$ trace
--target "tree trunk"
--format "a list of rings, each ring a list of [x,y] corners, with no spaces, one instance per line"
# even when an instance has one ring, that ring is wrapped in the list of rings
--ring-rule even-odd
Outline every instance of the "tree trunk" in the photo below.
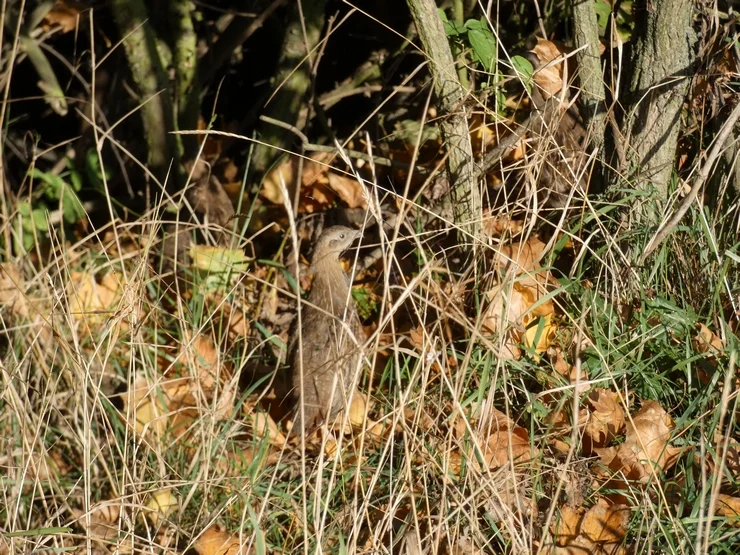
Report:
[[[414,21],[426,55],[429,60],[430,71],[433,77],[438,109],[441,115],[440,128],[447,150],[447,167],[450,180],[453,212],[455,220],[462,230],[461,237],[467,244],[471,237],[465,237],[465,233],[469,233],[475,241],[478,237],[481,218],[481,192],[475,178],[474,163],[471,140],[464,107],[465,91],[460,85],[450,47],[434,0],[407,0]]]
[[[666,199],[673,170],[677,144],[681,125],[681,112],[690,81],[695,54],[694,50],[695,36],[692,26],[693,0],[641,0],[635,3],[636,24],[631,53],[632,70],[628,87],[626,117],[623,127],[627,141],[626,157],[634,187],[647,191],[654,191],[659,199]],[[648,214],[643,210],[639,212],[649,219],[655,219],[655,213]]]

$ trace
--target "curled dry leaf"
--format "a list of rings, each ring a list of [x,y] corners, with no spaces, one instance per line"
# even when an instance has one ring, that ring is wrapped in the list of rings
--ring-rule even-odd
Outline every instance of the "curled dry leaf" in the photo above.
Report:
[[[618,394],[603,388],[595,388],[589,395],[587,401],[590,407],[585,428],[584,446],[589,453],[595,447],[604,447],[614,439],[617,435],[621,434],[625,426],[625,415]]]
[[[722,494],[717,495],[716,509],[716,513],[721,516],[727,517],[734,526],[740,526],[740,498]]]
[[[584,513],[582,508],[576,508],[569,505],[562,505],[550,526],[550,531],[554,538],[557,545],[563,547],[573,542],[579,534],[580,523]]]
[[[73,510],[79,524],[84,528],[91,537],[101,541],[111,540],[117,537],[119,528],[120,504],[109,501],[93,506],[90,511],[89,526],[83,512],[78,510]]]
[[[194,543],[193,547],[199,555],[246,555],[253,552],[247,549],[248,541],[248,537],[244,538],[244,544],[240,543],[239,538],[226,532],[225,529],[218,525],[213,525],[202,533],[198,540]]]
[[[551,524],[550,530],[556,545],[547,545],[545,552],[562,555],[590,554],[603,555],[614,555],[627,553],[620,545],[626,535],[629,518],[629,508],[625,505],[611,505],[602,498],[584,514],[582,509],[577,509],[566,505],[560,508],[560,517]]]
[[[327,176],[329,186],[350,209],[358,208],[367,209],[367,203],[362,185],[354,178],[329,172]]]
[[[152,494],[146,506],[150,511],[148,515],[151,521],[155,524],[171,515],[175,511],[179,505],[179,501],[173,494],[171,488],[165,488],[159,490]]]
[[[558,331],[554,319],[554,304],[550,298],[533,308],[548,291],[535,280],[528,280],[496,285],[486,293],[489,301],[482,322],[483,329],[490,333],[506,333],[505,340],[501,355],[506,360],[518,359],[522,355],[517,345],[521,341],[538,354],[546,352]],[[524,332],[519,331],[523,326]]]
[[[128,323],[140,320],[143,315],[140,302],[143,297],[142,293],[132,284],[127,283],[122,275],[114,270],[104,275],[98,282],[93,274],[77,272],[72,272],[70,281],[68,285],[68,291],[71,314],[89,334],[107,322],[112,316],[117,316],[117,320],[125,330]]]
[[[349,424],[353,427],[362,428],[365,423],[365,416],[368,405],[368,400],[365,395],[357,391],[354,391],[348,413]],[[368,424],[372,424],[372,422],[368,422]]]
[[[329,161],[332,155],[325,153],[316,153],[309,158],[303,160],[301,179],[301,200],[299,211],[311,213],[328,208],[338,197],[350,208],[367,208],[364,191],[360,183],[354,178],[331,171],[330,166],[323,162]],[[294,177],[299,168],[299,158],[295,156],[290,156],[266,175],[260,195],[272,203],[280,205],[284,204],[281,181],[292,195],[290,188],[294,185],[295,181]]]
[[[149,434],[160,440],[168,430],[176,439],[180,439],[189,432],[192,423],[198,416],[198,411],[192,408],[197,404],[191,393],[191,389],[187,378],[180,378],[164,381],[155,386],[144,376],[139,376],[134,382],[133,386],[123,398],[123,414],[127,422],[140,437]]]
[[[674,464],[682,450],[668,445],[673,425],[672,419],[657,401],[644,401],[641,409],[626,424],[626,440],[617,447],[593,449],[600,456],[601,464],[614,473],[621,472],[625,474],[626,479],[647,482],[653,477],[653,471],[664,471],[668,469]]]
[[[25,319],[29,318],[30,308],[30,304],[24,293],[25,288],[25,284],[19,268],[15,264],[9,263],[2,263],[0,266],[0,307],[6,310],[15,317]]]
[[[493,408],[487,422],[483,422],[481,447],[484,461],[493,469],[506,465],[511,459],[515,463],[522,463],[527,462],[538,456],[538,450],[531,445],[529,434],[527,430],[514,424],[505,414]]]
[[[531,51],[536,57],[539,63],[539,67],[533,77],[535,82],[543,92],[543,96],[547,97],[552,96],[560,92],[563,86],[564,61],[555,61],[562,57],[564,52],[554,42],[539,38],[537,43]]]
[[[707,354],[709,362],[715,368],[717,364],[716,358],[724,349],[724,343],[722,339],[714,333],[705,325],[702,323],[697,325],[698,329],[697,335],[692,340],[692,344],[696,352],[703,354]],[[708,382],[709,376],[704,376],[707,380],[701,380],[705,383]],[[700,369],[700,377],[702,377],[702,373]]]
[[[523,231],[524,224],[523,220],[513,219],[509,216],[504,214],[500,215],[492,215],[490,209],[486,209],[483,216],[482,229],[485,234],[491,237],[497,238],[503,236],[512,236],[517,235]]]
[[[192,377],[187,381],[190,391],[192,401],[191,406],[196,406],[198,398],[214,410],[213,416],[217,419],[223,419],[230,415],[234,404],[237,384],[232,381],[233,371],[229,365],[223,363],[218,349],[212,340],[205,335],[199,334],[191,340],[185,339],[176,362],[184,364]],[[215,407],[213,403],[215,397],[216,398]]]
[[[532,272],[539,268],[546,244],[536,237],[530,237],[527,241],[514,243],[509,245],[505,245],[499,248],[495,262],[498,267],[514,275]]]
[[[603,544],[618,543],[622,541],[626,534],[629,521],[630,509],[625,505],[610,505],[607,501],[602,498],[585,514],[581,523],[581,533],[595,543]]]
[[[262,438],[267,438],[272,445],[281,446],[285,443],[286,438],[279,429],[275,422],[269,414],[261,411],[257,411],[249,416],[252,424],[255,436]]]

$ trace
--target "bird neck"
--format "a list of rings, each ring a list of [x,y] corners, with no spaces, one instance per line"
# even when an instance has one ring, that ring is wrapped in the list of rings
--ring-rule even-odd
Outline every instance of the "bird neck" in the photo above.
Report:
[[[328,256],[316,261],[312,268],[314,275],[311,294],[311,297],[315,299],[326,298],[324,299],[342,297],[346,298],[349,290],[349,279],[340,264],[338,258]]]

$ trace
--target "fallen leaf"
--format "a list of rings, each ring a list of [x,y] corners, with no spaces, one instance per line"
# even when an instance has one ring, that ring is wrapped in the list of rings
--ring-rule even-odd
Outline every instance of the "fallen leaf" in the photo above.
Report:
[[[558,546],[565,546],[574,541],[579,534],[580,523],[583,515],[583,509],[571,507],[570,505],[562,505],[550,526],[550,530]]]
[[[496,255],[495,264],[499,267],[515,275],[531,272],[539,268],[546,244],[536,237],[531,237],[526,241],[522,242],[518,242],[500,247]]]
[[[584,432],[586,437],[589,441],[585,443],[585,451],[590,452],[595,447],[604,447],[614,439],[617,435],[621,434],[625,426],[625,415],[617,393],[601,388],[595,388],[589,395],[587,401],[590,407]]]
[[[355,178],[337,174],[333,172],[328,172],[327,177],[329,186],[350,209],[358,208],[367,209],[367,201],[362,186]]]
[[[171,489],[166,488],[157,491],[152,495],[146,506],[150,511],[148,515],[150,519],[155,524],[172,514],[177,508],[179,504],[178,500],[173,494]]]
[[[590,508],[584,516],[580,528],[582,534],[595,543],[618,543],[622,541],[626,534],[629,521],[630,509],[625,505],[610,505],[604,499],[600,499],[597,504]]]
[[[617,447],[603,448],[593,448],[600,457],[602,464],[614,473],[623,473],[627,480],[632,480],[646,482],[653,478],[653,471],[664,471],[670,468],[676,461],[683,449],[667,445],[674,422],[657,401],[644,401],[641,409],[633,416],[631,421],[626,421],[626,437],[624,442]]]
[[[487,422],[483,424],[482,434],[484,439],[481,443],[483,458],[490,468],[495,469],[507,464],[512,460],[516,463],[528,462],[537,456],[538,450],[531,445],[528,430],[516,425],[503,413],[493,408]]]
[[[272,445],[281,446],[285,443],[286,438],[279,429],[275,422],[269,414],[261,411],[259,411],[249,415],[253,428],[255,436],[259,438],[267,438]]]
[[[108,501],[96,505],[90,508],[89,524],[82,511],[76,510],[73,511],[78,520],[78,522],[87,532],[92,537],[100,541],[108,541],[117,537],[119,531],[120,503]]]
[[[564,61],[553,62],[563,56],[563,52],[559,49],[557,45],[551,41],[539,38],[537,43],[531,51],[538,59],[540,66],[535,72],[533,78],[535,82],[543,92],[543,96],[548,97],[557,94],[563,87],[563,79]]]
[[[78,8],[63,1],[57,0],[52,8],[44,17],[42,21],[41,28],[46,32],[58,26],[61,30],[61,34],[65,34],[76,29],[79,18],[80,12]]]
[[[128,284],[120,272],[110,271],[97,281],[92,273],[72,272],[70,281],[67,286],[71,314],[84,330],[91,334],[111,318],[117,316],[115,321],[125,330],[129,323],[140,320],[143,316],[141,305],[142,294],[139,290],[138,284]]]
[[[245,535],[245,545],[241,545],[238,538],[226,532],[223,528],[215,524],[201,534],[194,544],[193,547],[199,555],[246,555],[251,552],[247,550],[248,537]]]
[[[692,344],[696,352],[703,354],[708,354],[709,363],[716,368],[717,362],[716,357],[724,351],[724,343],[722,339],[714,333],[705,325],[702,323],[697,325],[699,329],[696,336],[692,340]]]
[[[722,494],[718,494],[716,505],[716,513],[720,516],[728,517],[734,526],[740,526],[740,498]]]
[[[352,400],[349,409],[349,422],[352,427],[362,428],[365,423],[365,417],[368,401],[366,396],[359,392],[355,391],[352,397]]]
[[[15,264],[9,263],[0,263],[0,305],[14,316],[23,319],[27,319],[30,312],[30,305],[24,293],[25,287],[25,283],[23,279],[19,268]]]

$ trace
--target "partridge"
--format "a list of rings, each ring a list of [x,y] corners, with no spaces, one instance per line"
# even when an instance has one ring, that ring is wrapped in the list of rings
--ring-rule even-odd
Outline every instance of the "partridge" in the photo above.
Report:
[[[311,270],[314,276],[307,302],[301,303],[300,326],[297,317],[288,345],[288,360],[291,367],[293,396],[296,402],[293,430],[298,435],[310,433],[326,421],[330,421],[345,408],[362,356],[361,346],[365,337],[351,294],[351,282],[340,264],[339,257],[362,233],[344,226],[335,226],[324,230],[317,242],[312,259]]]

